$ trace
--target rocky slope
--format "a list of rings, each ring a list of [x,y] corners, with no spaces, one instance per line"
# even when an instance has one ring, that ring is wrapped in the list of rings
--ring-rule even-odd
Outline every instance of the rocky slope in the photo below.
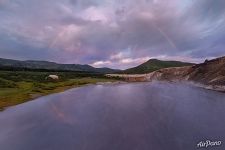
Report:
[[[129,82],[151,81],[155,80],[166,81],[187,81],[197,86],[220,91],[225,91],[225,57],[221,57],[209,61],[207,60],[203,63],[191,66],[181,67],[164,68],[150,73],[144,74],[129,75],[127,74],[109,74],[106,76],[117,77],[122,78]]]
[[[174,67],[161,69],[147,74],[108,74],[105,76],[113,77],[117,77],[122,78],[127,81],[130,82],[137,82],[146,81],[161,80],[172,81],[176,81],[187,80],[187,75],[191,69],[193,67],[189,66],[186,66],[188,67]]]

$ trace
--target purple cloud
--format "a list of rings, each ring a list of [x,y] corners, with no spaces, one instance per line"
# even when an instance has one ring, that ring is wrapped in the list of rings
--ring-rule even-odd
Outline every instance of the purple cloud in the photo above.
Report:
[[[102,67],[125,68],[137,65],[145,61],[150,58],[171,59],[198,62],[206,58],[217,57],[225,54],[224,48],[225,44],[225,4],[224,0],[216,0],[218,1],[206,0],[193,1],[185,0],[173,0],[169,1],[157,0],[128,0],[120,1],[116,0],[112,1],[102,0],[50,0],[46,1],[42,0],[0,0],[0,16],[1,20],[0,27],[0,56],[9,58],[20,59],[28,59],[49,60],[64,63],[72,63],[91,64],[97,67]]]

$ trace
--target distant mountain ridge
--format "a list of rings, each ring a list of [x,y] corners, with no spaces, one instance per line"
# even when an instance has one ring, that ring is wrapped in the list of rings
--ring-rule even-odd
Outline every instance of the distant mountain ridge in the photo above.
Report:
[[[136,67],[130,68],[120,72],[120,73],[129,74],[140,74],[149,73],[160,69],[172,67],[177,67],[190,66],[195,64],[192,63],[176,61],[166,61],[155,59],[151,59],[146,62]]]
[[[61,64],[53,62],[45,61],[40,61],[28,60],[24,61],[9,59],[0,58],[0,68],[3,67],[19,68],[34,69],[40,69],[53,70],[70,71],[85,71],[89,72],[106,73],[111,73],[119,71],[119,70],[112,69],[108,68],[96,68],[89,65],[73,64]]]

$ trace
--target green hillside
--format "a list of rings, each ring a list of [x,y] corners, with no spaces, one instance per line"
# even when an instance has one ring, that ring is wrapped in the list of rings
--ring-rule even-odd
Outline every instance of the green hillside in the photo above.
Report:
[[[105,73],[112,73],[117,71],[119,70],[116,70],[108,68],[95,68],[89,65],[73,64],[59,64],[54,62],[44,61],[36,61],[30,60],[24,61],[8,59],[0,58],[0,69],[3,70],[47,70],[66,71],[84,71],[88,72]]]
[[[151,59],[146,62],[136,67],[127,69],[127,70],[122,71],[119,73],[132,74],[138,74],[149,73],[163,68],[176,67],[189,66],[194,64],[190,63],[177,61],[164,61],[155,59]]]
[[[94,84],[98,82],[112,82],[117,81],[116,79],[112,78],[108,78],[106,77],[102,74],[82,72],[46,72],[40,71],[42,72],[36,71],[4,71],[0,70],[0,111],[5,108],[9,106],[11,106],[25,102],[29,101],[38,97],[53,93],[64,91],[64,90],[89,84]],[[47,78],[45,78],[52,74],[54,74],[60,77],[58,80],[54,80]]]

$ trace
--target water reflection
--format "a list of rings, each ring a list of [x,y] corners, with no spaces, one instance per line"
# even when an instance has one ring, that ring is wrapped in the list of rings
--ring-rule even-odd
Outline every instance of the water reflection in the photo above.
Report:
[[[10,108],[5,111],[0,113],[0,149],[7,150],[83,150],[147,150],[151,149],[156,150],[188,150],[197,149],[196,145],[200,141],[208,139],[211,140],[220,140],[225,143],[225,94],[201,89],[182,84],[174,84],[157,82],[155,83],[145,83],[89,86],[70,90],[63,93],[55,94],[46,97]],[[225,146],[223,144],[216,149],[224,150]]]

